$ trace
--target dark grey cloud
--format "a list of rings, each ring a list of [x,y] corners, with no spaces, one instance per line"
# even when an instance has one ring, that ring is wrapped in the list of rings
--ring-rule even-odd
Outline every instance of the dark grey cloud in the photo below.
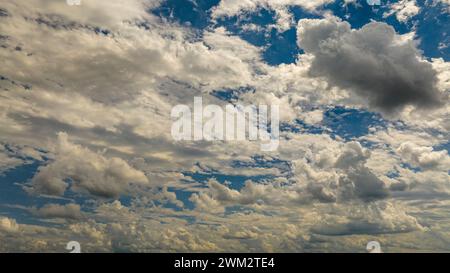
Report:
[[[7,10],[2,8],[0,8],[0,17],[5,17],[9,16],[9,14]]]
[[[298,45],[307,52],[315,56],[310,69],[311,76],[326,78],[330,85],[351,90],[361,97],[368,100],[369,106],[387,113],[392,113],[408,105],[413,105],[420,108],[430,108],[442,104],[444,97],[436,87],[437,79],[437,74],[430,63],[422,60],[419,52],[412,41],[402,41],[393,28],[386,23],[374,22],[368,24],[357,30],[352,30],[350,25],[346,22],[342,22],[335,19],[312,20],[307,19],[299,21],[298,32]]]
[[[335,195],[331,191],[327,191],[326,187],[322,185],[315,183],[311,183],[307,185],[307,190],[313,197],[321,202],[326,203],[335,203],[337,200]]]
[[[416,226],[411,225],[399,226],[394,228],[381,221],[379,222],[370,222],[364,219],[355,219],[351,222],[343,223],[334,223],[329,225],[314,227],[311,230],[313,233],[322,235],[331,236],[361,235],[393,234],[398,233],[406,233],[414,231],[418,229]]]
[[[366,167],[362,166],[358,166],[357,168],[353,168],[349,169],[347,176],[341,178],[339,182],[341,188],[344,189],[343,194],[344,199],[350,199],[356,197],[362,200],[367,202],[387,198],[389,195],[389,191],[381,180]]]
[[[362,147],[360,143],[356,142],[348,142],[336,162],[335,167],[345,171],[345,175],[340,177],[339,184],[339,188],[341,192],[341,200],[343,201],[355,199],[359,199],[368,202],[379,200],[389,197],[390,192],[385,183],[378,178],[370,169],[365,166],[370,156],[370,152]]]

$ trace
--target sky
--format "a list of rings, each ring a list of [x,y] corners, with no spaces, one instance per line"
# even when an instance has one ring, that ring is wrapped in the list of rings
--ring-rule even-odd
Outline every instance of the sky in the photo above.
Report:
[[[0,252],[65,252],[68,241],[78,241],[84,252],[365,252],[368,241],[378,241],[384,252],[450,252],[450,2],[446,0],[381,0],[379,5],[367,0],[112,0],[108,1],[22,0],[3,0],[0,6]],[[180,141],[173,138],[171,110],[177,105],[193,106],[195,97],[202,97],[204,105],[278,105],[280,110],[280,132],[278,149],[263,152],[259,141]]]

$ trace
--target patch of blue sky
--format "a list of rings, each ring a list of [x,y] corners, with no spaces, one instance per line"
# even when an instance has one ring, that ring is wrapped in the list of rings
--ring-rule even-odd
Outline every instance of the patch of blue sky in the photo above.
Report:
[[[414,172],[415,173],[421,172],[423,170],[419,167],[415,167],[408,163],[404,162],[399,165],[402,167],[402,168],[410,170]]]
[[[42,219],[40,219],[36,217],[30,217],[30,213],[26,210],[21,207],[10,206],[9,204],[1,204],[0,207],[0,216],[3,216],[15,219],[19,224],[40,225],[42,225]]]
[[[192,194],[197,193],[192,191],[184,189],[180,189],[171,187],[168,187],[168,191],[176,194],[177,200],[181,201],[184,205],[184,209],[186,209],[191,210],[195,208],[195,204],[194,203],[190,201]],[[179,211],[183,209],[179,207],[175,204],[171,203],[167,203],[166,205],[165,203],[165,207],[170,208],[176,211]]]
[[[316,19],[324,17],[318,13],[311,12],[306,10],[299,6],[288,6],[287,8],[288,10],[292,15],[295,22],[297,22],[301,19],[306,19],[304,18],[312,19]]]
[[[135,206],[137,201],[138,204],[139,202],[139,197],[138,197],[131,195],[123,195],[121,196],[120,196],[118,200],[119,200],[122,205],[128,207]]]
[[[84,194],[72,191],[70,189],[65,192],[63,198],[53,198],[40,195],[33,195],[26,192],[24,188],[28,186],[31,180],[40,169],[52,161],[44,155],[48,152],[41,150],[37,150],[41,153],[42,161],[36,160],[32,158],[18,155],[12,147],[5,145],[5,150],[12,156],[23,160],[27,163],[12,169],[7,170],[0,174],[0,203],[2,204],[26,206],[29,207],[33,206],[40,207],[49,203],[64,205],[74,201],[79,204],[82,204],[92,199],[90,197]],[[121,204],[130,205],[132,200],[130,196],[121,196],[120,198]],[[70,185],[73,182],[69,179],[64,181]],[[89,207],[85,207],[85,211],[89,211]]]
[[[229,17],[224,17],[218,18],[214,24],[211,19],[211,8],[217,5],[220,1],[216,0],[205,1],[207,0],[166,0],[157,8],[150,12],[165,19],[199,30],[202,30],[208,27],[225,27],[231,34],[236,35],[253,45],[264,48],[262,58],[270,65],[274,65],[294,63],[302,50],[297,47],[296,40],[296,25],[291,28],[283,32],[271,27],[276,24],[276,13],[271,10],[261,8],[256,11]],[[289,7],[294,16],[295,20],[302,18],[315,18],[319,16],[308,13],[297,7]],[[252,25],[257,26],[257,29],[247,28],[248,25]]]
[[[262,56],[264,61],[270,65],[274,65],[287,64],[295,63],[299,54],[304,53],[297,45],[297,32],[296,28],[292,28],[284,32],[280,33],[274,29],[272,29],[270,35],[270,39],[268,42],[268,46],[264,52]]]
[[[5,171],[0,177],[0,200],[2,204],[13,204],[30,205],[34,200],[24,191],[22,187],[25,183],[27,181],[33,177],[40,165],[40,162],[32,162],[32,163],[24,165]]]
[[[291,132],[299,134],[322,134],[327,133],[327,129],[325,127],[318,125],[313,125],[305,123],[303,120],[297,119],[294,122],[290,123],[282,123],[280,126],[280,131],[285,132]]]
[[[276,23],[276,15],[274,11],[265,9],[259,9],[257,12],[247,13],[243,15],[221,18],[217,19],[217,24],[226,28],[231,33],[238,36],[244,40],[255,46],[264,47],[264,50],[262,56],[263,60],[270,65],[278,65],[284,63],[295,63],[298,54],[302,51],[297,47],[296,40],[296,29],[295,27],[283,32],[278,31],[277,29],[269,26],[274,26]],[[256,29],[252,28],[247,28],[248,25],[253,25],[257,27]]]
[[[210,20],[211,8],[217,5],[221,0],[166,0],[157,8],[152,10],[151,13],[174,22],[194,28],[199,29],[204,29],[210,24]]]
[[[155,206],[161,207],[173,210],[174,211],[181,211],[184,210],[175,204],[171,202],[169,202],[163,201],[165,202],[157,201],[153,201]],[[188,199],[180,198],[176,197],[179,198],[177,199],[181,201],[181,199],[186,201],[190,201]],[[178,196],[177,191],[170,191],[176,194]],[[193,206],[188,209],[192,210],[194,208]]]
[[[418,0],[421,7],[421,11],[417,18],[417,28],[416,32],[420,42],[419,48],[423,51],[425,56],[429,58],[442,58],[446,61],[450,61],[450,13],[445,10],[449,8],[440,2],[434,3],[427,2],[426,6],[424,0]]]
[[[400,177],[400,172],[399,174],[398,170],[394,170],[389,172],[385,175],[389,178],[394,179]]]
[[[423,51],[425,56],[429,58],[437,58],[441,57],[448,61],[450,57],[450,39],[448,34],[450,27],[450,17],[445,5],[439,2],[434,2],[423,0],[417,0],[417,4],[421,11],[415,16],[404,22],[398,21],[396,15],[392,14],[384,19],[384,14],[388,13],[390,8],[386,5],[387,1],[381,0],[382,6],[372,6],[368,5],[366,0],[358,0],[356,5],[351,4],[347,5],[343,5],[343,1],[337,1],[324,7],[333,11],[334,15],[350,23],[353,28],[359,28],[372,21],[377,21],[384,22],[392,26],[400,34],[404,34],[409,32],[416,31],[417,37],[419,41],[419,48]],[[395,3],[400,1],[396,0],[388,2]]]
[[[370,128],[375,128],[378,130],[384,130],[391,123],[383,119],[379,113],[375,113],[359,109],[347,108],[339,106],[331,107],[324,112],[324,118],[320,124],[307,124],[302,120],[298,119],[291,123],[284,123],[280,125],[280,130],[283,132],[290,132],[298,134],[315,134],[319,135],[324,134],[328,134],[333,138],[339,137],[347,141],[357,140],[365,147],[372,148],[378,145],[377,143],[364,139],[357,139],[370,134]]]
[[[217,98],[221,100],[226,101],[230,103],[234,103],[235,102],[239,99],[240,95],[251,92],[253,93],[255,92],[254,88],[248,87],[240,87],[242,88],[233,89],[229,89],[215,90],[210,94]]]
[[[41,207],[46,204],[51,203],[63,205],[69,203],[69,201],[62,199],[58,199],[43,197],[32,195],[26,192],[23,187],[35,174],[40,166],[42,166],[42,162],[36,161],[8,170],[1,175],[0,176],[0,214],[12,217],[20,223],[27,223],[31,224],[36,223],[37,220],[30,216],[30,214],[25,210],[18,207]]]
[[[40,220],[37,218],[32,216],[25,208],[29,208],[33,207],[40,208],[46,205],[51,204],[66,205],[70,203],[75,203],[80,204],[83,212],[92,212],[93,208],[89,204],[90,197],[86,195],[68,190],[65,192],[64,196],[60,198],[41,195],[36,195],[28,193],[25,189],[29,184],[31,180],[41,167],[48,163],[48,161],[38,161],[25,158],[31,163],[28,163],[6,171],[0,175],[0,214],[14,218],[20,223],[35,224]],[[119,199],[123,205],[128,206],[131,204],[131,197],[125,196],[121,196]],[[45,224],[52,225],[48,222],[43,223]],[[71,183],[70,179],[65,182]]]
[[[323,125],[332,130],[331,136],[338,136],[348,141],[369,134],[369,130],[371,127],[386,128],[387,122],[382,118],[380,114],[358,109],[348,108],[337,106],[329,109],[324,113],[324,117],[322,123]]]
[[[412,26],[413,26],[411,22],[403,23],[398,21],[395,15],[388,16],[386,19],[382,16],[391,9],[386,5],[387,1],[385,0],[381,0],[381,6],[372,6],[367,3],[367,0],[358,0],[353,4],[344,4],[344,1],[338,0],[323,7],[332,11],[334,15],[349,23],[354,28],[358,29],[371,22],[371,21],[375,21],[384,22],[394,27],[394,28],[398,33],[403,34],[411,31]],[[399,2],[396,0],[394,1],[390,1],[390,3]]]
[[[204,173],[196,172],[186,172],[182,174],[189,177],[191,177],[194,181],[202,183],[207,187],[207,182],[211,179],[216,179],[219,183],[224,184],[228,186],[233,189],[238,190],[242,189],[244,186],[246,181],[250,180],[254,182],[263,182],[274,178],[274,175],[258,175],[254,176],[238,175],[232,175],[219,173],[209,172],[202,172]]]
[[[402,130],[407,129],[406,125],[400,121],[391,122],[384,120],[380,114],[359,109],[347,108],[339,106],[328,108],[328,110],[324,112],[324,119],[321,124],[306,124],[302,119],[297,119],[293,122],[280,124],[280,130],[283,132],[291,132],[299,134],[330,134],[334,139],[337,135],[347,141],[354,140],[365,135],[369,134],[369,130],[372,126],[377,129],[386,129],[388,125],[394,126],[397,129]],[[220,91],[215,91],[213,95],[225,101],[234,102],[242,92],[237,90],[222,90]],[[376,143],[368,140],[362,139],[360,141],[363,146],[370,148],[376,146]]]
[[[450,140],[449,142],[438,145],[437,145],[433,147],[435,151],[440,151],[447,150],[447,151],[450,155]]]
[[[386,1],[381,0],[382,6],[370,6],[366,0],[357,0],[355,4],[344,5],[344,0],[339,0],[325,6],[324,9],[332,11],[334,15],[350,23],[353,28],[359,28],[372,21],[378,21],[388,23],[399,33],[404,34],[415,30],[420,42],[419,46],[426,57],[431,58],[443,57],[447,62],[450,57],[450,40],[448,32],[450,28],[449,13],[444,11],[446,5],[439,3],[434,3],[424,0],[416,0],[420,9],[420,13],[406,22],[399,22],[394,14],[384,18],[384,14],[390,11]],[[215,26],[223,26],[231,33],[256,46],[264,48],[262,59],[271,65],[287,64],[296,62],[298,54],[304,53],[296,44],[296,25],[284,32],[280,32],[273,28],[268,28],[268,26],[276,24],[276,15],[274,11],[261,8],[255,12],[249,12],[235,16],[218,18]],[[157,8],[151,11],[154,14],[170,21],[191,27],[200,31],[214,25],[211,19],[211,9],[218,4],[220,0],[166,0]],[[320,18],[319,14],[310,13],[297,6],[290,6],[289,10],[292,14],[295,21],[305,18]],[[258,29],[244,28],[251,24],[257,26]],[[399,1],[395,0],[388,3],[394,3]]]
[[[255,12],[247,12],[243,14],[229,17],[225,17],[217,18],[217,25],[225,27],[228,31],[240,37],[251,44],[260,47],[267,45],[270,39],[271,33],[267,33],[267,26],[276,24],[276,16],[275,12],[270,10],[264,9],[260,9]],[[250,25],[254,25],[260,28],[256,29],[246,28]]]
[[[292,165],[289,161],[283,160],[278,159],[280,158],[268,158],[260,155],[256,155],[252,157],[250,161],[244,161],[236,160],[232,162],[231,166],[234,168],[274,168],[279,169],[282,174],[284,175],[288,175],[289,176],[292,171]]]
[[[424,56],[431,58],[442,58],[447,61],[450,59],[450,38],[449,34],[450,26],[450,18],[447,6],[439,2],[434,2],[423,0],[417,0],[417,4],[420,8],[420,12],[415,16],[404,22],[399,22],[395,14],[393,14],[384,18],[384,14],[389,12],[389,7],[386,5],[387,1],[381,0],[382,6],[372,6],[368,5],[366,0],[358,0],[357,5],[351,4],[347,5],[343,5],[343,1],[337,1],[324,7],[330,10],[338,17],[350,23],[353,28],[359,28],[372,21],[384,22],[392,26],[399,34],[403,34],[416,31],[419,47],[423,52]],[[388,2],[392,3],[400,2],[396,0]]]
[[[262,55],[263,60],[270,65],[274,65],[295,63],[298,55],[304,53],[297,45],[296,23],[292,28],[285,31],[280,31],[273,27],[277,22],[277,17],[275,12],[271,10],[261,8],[255,12],[248,12],[243,15],[221,18],[216,22],[220,25],[226,27],[227,30],[253,45],[260,47],[264,47],[264,51]],[[320,17],[316,14],[309,13],[297,6],[288,7],[294,18],[294,22],[302,18],[316,18]],[[256,29],[252,28],[247,28],[250,24],[257,27]]]
[[[94,32],[99,35],[107,36],[111,34],[111,30],[110,32],[109,30],[97,27],[95,29],[94,27]]]

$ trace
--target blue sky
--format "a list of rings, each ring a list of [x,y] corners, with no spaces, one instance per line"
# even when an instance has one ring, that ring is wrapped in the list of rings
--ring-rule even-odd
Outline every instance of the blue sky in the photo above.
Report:
[[[227,18],[221,18],[213,23],[211,19],[211,9],[218,4],[218,1],[164,1],[160,7],[151,11],[162,18],[201,30],[212,26],[223,26],[229,31],[255,46],[264,46],[266,50],[263,55],[264,60],[271,65],[277,65],[283,63],[291,63],[295,62],[297,55],[302,52],[296,45],[296,26],[281,32],[274,30],[265,33],[241,29],[244,24],[254,24],[263,28],[276,22],[276,15],[274,11],[264,8],[260,8],[255,12],[249,12],[243,15],[238,15]],[[382,1],[382,6],[372,6],[363,0],[359,0],[352,4],[345,5],[343,1],[336,1],[323,7],[336,16],[350,23],[353,28],[359,28],[372,21],[383,21],[394,27],[397,32],[401,34],[407,33],[417,29],[417,37],[421,42],[419,48],[424,51],[424,55],[429,58],[443,58],[448,61],[450,53],[448,48],[439,49],[439,43],[448,43],[448,35],[449,17],[441,11],[445,9],[445,5],[441,3],[430,5],[430,1],[423,0],[417,1],[417,5],[423,9],[408,22],[399,22],[395,15],[383,16],[389,9],[386,1]],[[286,7],[291,11],[295,21],[306,18],[319,18],[320,16],[295,6]],[[388,1],[393,4],[399,1]]]

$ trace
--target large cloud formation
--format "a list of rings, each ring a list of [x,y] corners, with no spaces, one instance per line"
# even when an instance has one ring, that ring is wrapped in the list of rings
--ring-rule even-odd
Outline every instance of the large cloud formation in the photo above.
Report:
[[[396,33],[393,28],[385,23],[375,22],[370,23],[357,30],[352,30],[350,24],[334,18],[326,19],[303,19],[298,22],[298,45],[307,52],[315,56],[309,72],[313,76],[326,78],[331,85],[350,90],[362,97],[367,99],[370,106],[386,113],[391,113],[401,109],[407,105],[413,105],[420,108],[430,108],[441,104],[443,97],[437,87],[437,74],[430,63],[422,60],[419,52],[412,41],[406,40]]]
[[[144,173],[129,166],[127,162],[119,158],[107,158],[100,154],[93,152],[86,148],[72,143],[68,139],[68,135],[64,133],[59,133],[56,148],[56,159],[50,164],[40,168],[38,173],[33,179],[33,186],[32,191],[45,194],[54,195],[63,195],[69,185],[68,181],[72,182],[71,189],[77,191],[85,191],[95,196],[108,198],[117,197],[121,194],[127,192],[128,186],[132,183],[143,184],[147,184],[148,180]]]

